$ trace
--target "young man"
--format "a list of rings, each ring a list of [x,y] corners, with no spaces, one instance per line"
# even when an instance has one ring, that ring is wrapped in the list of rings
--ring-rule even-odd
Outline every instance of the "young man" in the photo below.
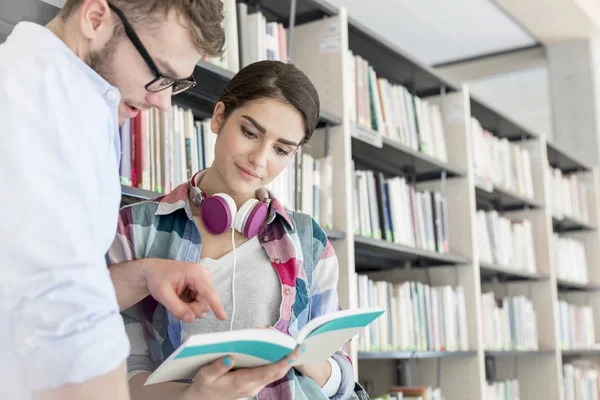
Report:
[[[222,0],[67,0],[60,14],[46,27],[24,22],[18,24],[0,49],[0,186],[2,190],[0,205],[4,215],[0,224],[0,341],[4,346],[0,364],[0,399],[52,398],[71,399],[128,399],[124,362],[129,352],[129,344],[119,312],[151,294],[176,316],[189,321],[211,310],[222,319],[227,318],[206,270],[198,264],[161,260],[134,261],[107,269],[105,255],[115,236],[120,196],[118,169],[120,154],[118,126],[144,109],[170,107],[170,96],[194,86],[193,69],[202,55],[214,56],[222,52],[224,42]],[[196,295],[186,304],[178,297],[184,290]]]

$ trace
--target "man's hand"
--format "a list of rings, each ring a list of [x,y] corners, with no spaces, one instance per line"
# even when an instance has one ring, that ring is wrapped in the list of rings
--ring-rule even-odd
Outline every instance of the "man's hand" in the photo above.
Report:
[[[202,318],[212,309],[216,317],[225,321],[227,317],[216,290],[212,283],[210,270],[197,263],[192,263],[170,260],[155,259],[149,265],[144,274],[149,293],[169,311],[176,317],[187,322],[191,322],[196,318]]]
[[[109,269],[121,312],[142,300],[150,294],[177,318],[190,322],[198,317],[202,317],[212,309],[218,319],[224,320],[228,319],[211,280],[211,275],[209,270],[199,264],[165,259],[146,258],[109,265]]]

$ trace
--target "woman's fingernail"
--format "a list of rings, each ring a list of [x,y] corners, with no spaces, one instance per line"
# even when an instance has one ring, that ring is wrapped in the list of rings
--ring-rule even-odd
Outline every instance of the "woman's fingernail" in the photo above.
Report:
[[[292,359],[288,361],[288,365],[292,364],[292,363],[296,360]]]
[[[200,314],[199,318],[205,318],[207,315],[207,313],[204,313]]]
[[[302,347],[300,351],[302,355],[303,354],[306,352],[306,347]]]
[[[194,318],[194,314],[190,313],[186,313],[188,314],[185,314],[184,319],[186,322],[193,322]]]
[[[223,361],[224,366],[229,367],[232,363],[231,357],[230,356],[226,356]]]

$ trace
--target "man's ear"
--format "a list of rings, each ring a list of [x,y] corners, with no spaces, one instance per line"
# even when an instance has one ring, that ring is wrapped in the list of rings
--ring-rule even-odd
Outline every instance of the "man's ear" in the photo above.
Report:
[[[224,122],[225,106],[223,102],[218,102],[215,106],[211,120],[211,129],[214,133],[218,134],[220,131]]]
[[[112,18],[113,14],[106,0],[84,0],[73,17],[76,18],[81,34],[87,39],[100,42],[106,41],[111,38],[114,31],[115,22]]]

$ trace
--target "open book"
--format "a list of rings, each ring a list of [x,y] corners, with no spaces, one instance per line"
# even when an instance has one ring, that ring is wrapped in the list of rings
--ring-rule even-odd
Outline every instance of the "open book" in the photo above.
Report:
[[[306,350],[291,366],[324,362],[361,330],[385,312],[380,308],[365,308],[353,310],[347,310],[326,314],[310,321],[293,337],[271,329],[252,329],[195,335],[190,337],[163,362],[148,378],[144,385],[182,379],[193,378],[200,367],[226,355],[233,355],[236,368],[256,367],[279,361],[290,353],[299,345],[306,344]]]

